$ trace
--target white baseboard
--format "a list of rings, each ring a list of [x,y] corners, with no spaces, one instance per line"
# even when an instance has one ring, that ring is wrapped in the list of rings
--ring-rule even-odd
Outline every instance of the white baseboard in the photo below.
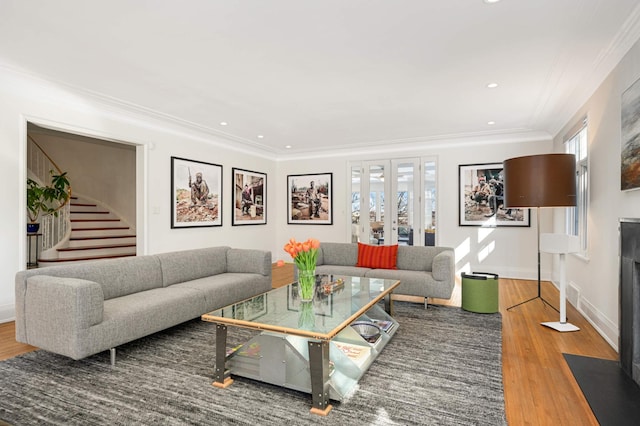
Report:
[[[589,301],[584,298],[580,298],[578,310],[614,350],[618,353],[618,345],[619,333],[618,326],[599,311]]]
[[[618,326],[604,315],[597,308],[581,295],[580,289],[572,280],[567,287],[567,302],[574,306],[615,351],[618,352],[618,343],[619,333]],[[559,290],[559,285],[556,281],[551,281],[554,286]]]
[[[15,320],[15,305],[0,305],[0,323],[10,322]]]

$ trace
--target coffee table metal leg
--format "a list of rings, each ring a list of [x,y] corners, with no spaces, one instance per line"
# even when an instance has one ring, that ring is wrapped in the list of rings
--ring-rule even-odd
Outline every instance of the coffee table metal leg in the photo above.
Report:
[[[332,407],[329,403],[329,341],[315,341],[311,340],[308,342],[309,356],[309,361],[311,381],[312,403],[311,413],[325,416],[331,411]]]
[[[226,370],[225,364],[226,360],[226,349],[227,327],[222,324],[216,324],[216,349],[215,370],[213,386],[221,388],[225,388],[231,385],[233,381],[229,376],[230,372]]]
[[[387,313],[392,316],[394,316],[393,301],[391,297],[391,292],[384,297],[384,308]]]

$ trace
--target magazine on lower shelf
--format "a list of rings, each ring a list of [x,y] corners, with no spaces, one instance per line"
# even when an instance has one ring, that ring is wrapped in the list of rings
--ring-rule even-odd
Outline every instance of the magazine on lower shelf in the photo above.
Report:
[[[362,366],[369,357],[371,352],[371,348],[369,347],[347,343],[334,341],[335,346],[341,351],[350,359],[359,366]]]
[[[372,319],[371,321],[375,323],[381,330],[387,333],[388,333],[395,327],[395,323],[393,321],[389,320],[384,320]]]

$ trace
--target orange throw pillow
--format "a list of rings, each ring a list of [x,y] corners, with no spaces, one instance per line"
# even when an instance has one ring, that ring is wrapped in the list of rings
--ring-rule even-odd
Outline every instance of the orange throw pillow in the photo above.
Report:
[[[381,269],[397,269],[396,265],[397,261],[397,253],[398,245],[390,245],[376,246],[358,243],[358,258],[356,266]]]

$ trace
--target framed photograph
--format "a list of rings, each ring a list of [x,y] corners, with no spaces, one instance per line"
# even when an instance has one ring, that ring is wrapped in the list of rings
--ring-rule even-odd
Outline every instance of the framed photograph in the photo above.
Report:
[[[232,168],[233,199],[232,204],[232,225],[255,225],[266,224],[266,174],[237,168]]]
[[[621,191],[640,188],[640,79],[635,82],[622,94],[621,107]]]
[[[504,205],[504,190],[503,163],[459,165],[459,226],[472,226],[495,227],[499,226],[526,227],[530,226],[530,209],[507,209]]]
[[[172,210],[171,223],[171,228],[222,226],[222,165],[215,164],[175,157],[171,157],[171,206]]]
[[[319,174],[287,175],[288,209],[288,224],[293,224],[328,225],[332,224],[332,173],[317,173]]]

